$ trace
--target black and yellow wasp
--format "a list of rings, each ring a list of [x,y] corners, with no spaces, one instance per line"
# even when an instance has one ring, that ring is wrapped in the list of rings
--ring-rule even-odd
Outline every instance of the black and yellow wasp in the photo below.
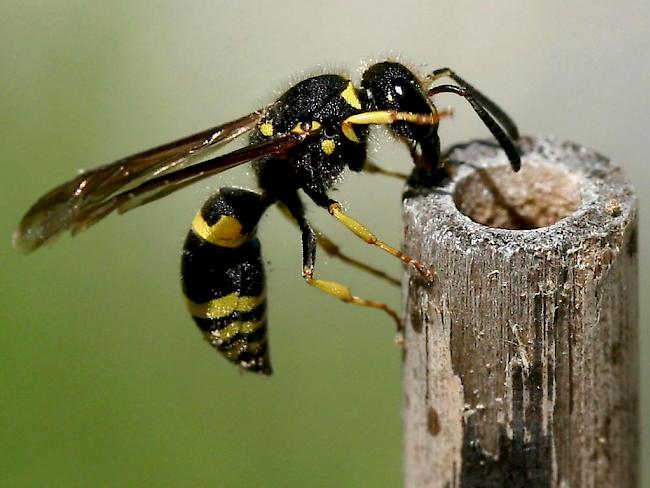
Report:
[[[514,142],[519,136],[513,121],[495,104],[448,68],[436,70],[421,80],[400,63],[384,62],[370,66],[363,74],[359,89],[346,77],[327,73],[300,81],[272,103],[241,118],[164,145],[85,172],[45,194],[28,210],[13,237],[16,249],[31,252],[68,229],[74,235],[116,210],[118,214],[158,199],[195,182],[252,160],[261,192],[225,187],[209,198],[192,222],[182,253],[182,284],[189,311],[207,340],[229,360],[250,371],[271,374],[266,325],[265,279],[260,246],[255,229],[266,208],[279,202],[302,230],[303,276],[307,283],[346,302],[385,310],[400,324],[399,316],[384,303],[359,298],[341,283],[317,279],[314,272],[318,236],[306,219],[298,189],[363,240],[401,259],[428,280],[432,279],[432,270],[382,241],[360,223],[346,214],[339,203],[328,196],[328,191],[347,167],[355,173],[368,168],[366,150],[369,125],[385,125],[408,146],[415,165],[414,177],[425,183],[433,183],[443,171],[437,125],[446,113],[437,111],[430,97],[438,93],[452,93],[465,97],[505,151],[515,172],[520,166],[520,158]],[[206,160],[210,152],[249,132],[250,143],[241,149]],[[441,77],[448,77],[456,83],[431,86]]]

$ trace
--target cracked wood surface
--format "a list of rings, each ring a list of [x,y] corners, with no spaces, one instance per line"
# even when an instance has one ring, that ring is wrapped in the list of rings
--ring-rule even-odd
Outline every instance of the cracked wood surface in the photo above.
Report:
[[[519,175],[513,175],[501,150],[485,142],[456,147],[449,156],[457,171],[452,180],[433,190],[407,189],[404,202],[405,252],[431,266],[438,273],[432,286],[424,284],[413,273],[406,276],[404,287],[406,314],[406,351],[404,367],[405,481],[406,488],[442,487],[521,488],[635,487],[638,479],[638,276],[636,198],[620,169],[603,157],[576,144],[550,139],[522,139],[524,167]]]

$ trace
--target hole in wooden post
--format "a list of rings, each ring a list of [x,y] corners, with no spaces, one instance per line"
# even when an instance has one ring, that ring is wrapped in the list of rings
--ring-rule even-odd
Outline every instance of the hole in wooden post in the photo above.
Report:
[[[457,183],[454,193],[454,201],[458,209],[477,223],[492,227],[523,230],[549,226],[573,213],[581,205],[581,198],[576,176],[561,167],[539,164],[524,164],[518,173],[513,172],[509,166],[502,166],[478,169]]]

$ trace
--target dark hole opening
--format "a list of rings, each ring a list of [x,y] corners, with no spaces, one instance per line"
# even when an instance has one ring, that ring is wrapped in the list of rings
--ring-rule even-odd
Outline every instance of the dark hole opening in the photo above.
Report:
[[[454,202],[459,210],[476,222],[491,227],[525,230],[549,226],[573,213],[582,203],[576,175],[554,165],[524,164],[518,173],[514,173],[508,165],[478,170],[457,183],[454,195]]]

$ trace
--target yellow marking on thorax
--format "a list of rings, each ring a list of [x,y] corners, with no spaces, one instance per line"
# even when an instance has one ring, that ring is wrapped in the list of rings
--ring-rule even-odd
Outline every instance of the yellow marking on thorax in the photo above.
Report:
[[[347,103],[356,109],[361,110],[362,106],[357,94],[357,92],[352,82],[349,82],[347,87],[341,93],[341,95]]]
[[[188,309],[192,316],[205,319],[219,319],[227,317],[231,315],[235,312],[245,313],[253,311],[264,302],[265,297],[264,291],[261,295],[253,297],[249,296],[240,296],[236,291],[223,297],[214,299],[204,303],[196,303],[186,297],[186,304]]]
[[[269,137],[273,135],[274,133],[274,128],[272,123],[270,122],[265,122],[259,126],[259,129],[262,135]]]
[[[335,147],[336,145],[334,140],[330,139],[324,139],[321,143],[321,148],[323,152],[327,155],[331,155],[335,151]]]
[[[217,222],[212,225],[208,224],[199,211],[194,218],[192,224],[192,228],[193,232],[203,239],[213,244],[221,247],[234,248],[238,247],[248,240],[250,236],[242,234],[242,224],[236,219],[229,216],[222,215]]]

